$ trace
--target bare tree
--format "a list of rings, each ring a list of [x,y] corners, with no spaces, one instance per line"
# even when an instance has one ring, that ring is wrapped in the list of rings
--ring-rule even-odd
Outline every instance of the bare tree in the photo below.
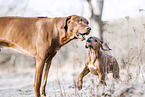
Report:
[[[93,7],[92,2],[92,0],[87,0],[88,4],[89,4],[90,14],[91,14],[90,19],[92,29],[93,35],[95,35],[99,37],[103,40],[103,23],[101,19],[102,18],[102,14],[103,10],[104,0],[96,0],[96,6]]]
[[[28,0],[9,0],[9,3],[7,4],[1,4],[0,6],[2,11],[0,13],[1,16],[14,15],[24,15],[28,4]]]

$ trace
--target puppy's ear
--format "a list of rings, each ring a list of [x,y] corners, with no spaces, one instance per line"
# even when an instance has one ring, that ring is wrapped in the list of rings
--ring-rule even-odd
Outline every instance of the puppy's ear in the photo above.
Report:
[[[107,43],[106,43],[102,41],[101,42],[101,49],[105,51],[108,51],[113,49],[110,49],[110,48]]]
[[[70,22],[71,16],[69,16],[65,18],[62,22],[61,29],[65,29],[65,31],[67,31],[67,27],[68,29],[67,24]]]

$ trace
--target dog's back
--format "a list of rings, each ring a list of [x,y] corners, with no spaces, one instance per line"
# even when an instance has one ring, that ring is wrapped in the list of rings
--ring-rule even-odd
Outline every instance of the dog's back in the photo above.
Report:
[[[117,60],[112,56],[107,54],[103,54],[103,55],[102,59],[99,60],[104,62],[103,63],[105,67],[105,72],[108,73],[113,73],[113,77],[116,79],[117,78],[119,78],[119,66]]]
[[[21,52],[26,55],[33,57],[36,55],[36,42],[39,35],[37,34],[41,34],[42,39],[44,38],[42,37],[47,35],[43,35],[44,34],[40,32],[46,32],[45,30],[49,27],[45,27],[46,23],[45,22],[51,19],[47,18],[33,17],[0,17],[0,48],[5,47],[11,48]]]

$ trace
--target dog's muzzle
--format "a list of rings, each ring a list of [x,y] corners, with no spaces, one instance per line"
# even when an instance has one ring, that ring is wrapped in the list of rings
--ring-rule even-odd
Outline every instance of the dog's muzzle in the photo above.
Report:
[[[85,48],[93,48],[93,46],[86,43]]]
[[[86,46],[85,44],[85,48],[88,48],[87,44]]]
[[[88,27],[86,28],[86,32],[76,32],[76,36],[78,39],[85,40],[85,38],[86,40],[85,35],[88,35],[90,33],[91,29],[92,28]]]

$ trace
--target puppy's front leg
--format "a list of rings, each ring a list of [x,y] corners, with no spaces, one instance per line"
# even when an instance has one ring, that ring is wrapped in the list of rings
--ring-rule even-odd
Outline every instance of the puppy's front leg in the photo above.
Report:
[[[81,73],[78,78],[78,81],[77,86],[79,90],[82,89],[83,77],[89,73],[90,71],[86,66],[85,67]]]

